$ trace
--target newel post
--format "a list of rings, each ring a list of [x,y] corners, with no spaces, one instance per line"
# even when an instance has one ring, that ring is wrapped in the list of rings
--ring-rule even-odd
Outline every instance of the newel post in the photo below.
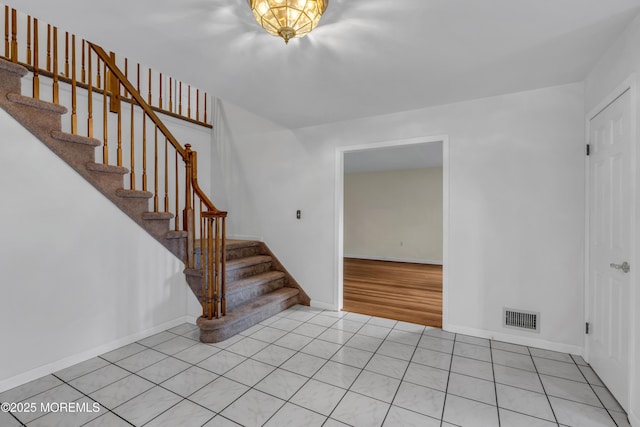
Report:
[[[187,231],[188,234],[187,239],[186,264],[188,268],[195,268],[195,253],[194,249],[195,239],[195,227],[193,221],[192,185],[193,175],[193,154],[190,144],[186,144],[185,147],[186,155],[184,160],[186,173],[185,180],[185,207],[183,213],[183,229]]]

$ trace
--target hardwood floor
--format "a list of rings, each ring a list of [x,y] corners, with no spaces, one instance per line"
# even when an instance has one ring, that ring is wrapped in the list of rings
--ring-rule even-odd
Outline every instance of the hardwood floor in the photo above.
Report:
[[[344,289],[343,310],[421,324],[437,327],[442,327],[442,266],[419,264],[344,258]]]

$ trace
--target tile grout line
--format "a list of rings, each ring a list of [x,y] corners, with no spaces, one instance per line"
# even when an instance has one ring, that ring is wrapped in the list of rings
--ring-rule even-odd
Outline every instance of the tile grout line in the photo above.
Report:
[[[445,421],[444,420],[444,415],[448,393],[448,389],[452,370],[453,358],[455,350],[455,345],[457,337],[457,334],[454,334],[453,344],[450,362],[449,370],[447,378],[447,384],[445,388],[445,394],[443,404],[442,411],[440,419],[441,423],[440,422],[441,427],[442,427]]]
[[[618,423],[617,422],[613,417],[610,410],[606,406],[600,397],[596,392],[593,385],[592,385],[586,377],[584,373],[578,366],[578,369],[588,385],[598,400],[613,422],[616,427],[618,427]],[[575,365],[575,361],[574,359],[574,363]],[[573,361],[573,356],[572,359]]]
[[[557,425],[560,425],[556,414],[552,404],[551,403],[550,398],[547,392],[541,377],[534,359],[533,360],[533,356],[529,347],[527,347],[528,353],[529,351],[529,356],[536,372],[542,388],[546,397]]]
[[[497,386],[495,374],[495,369],[493,359],[493,355],[492,340],[489,339],[489,350],[491,362],[491,365],[493,380],[494,389],[496,402],[496,408],[498,420],[498,427],[502,426],[501,425],[500,408],[498,399]]]
[[[399,384],[390,403],[389,407],[386,412],[382,422],[383,426],[385,422],[396,398],[403,381],[410,366],[412,362],[414,355],[418,348],[419,340],[416,344],[414,348],[411,356],[408,362]],[[424,331],[427,329],[423,329],[422,333],[420,335],[420,340],[424,335]],[[380,345],[381,347],[384,342],[384,340]],[[373,354],[377,354],[377,351]],[[363,370],[364,372],[364,367]]]
[[[360,368],[360,371],[347,390],[329,414],[324,424],[330,419],[332,419],[331,416],[335,411],[348,393],[350,392],[353,385],[362,374],[365,370],[366,365],[362,368]],[[371,359],[377,354],[377,352],[384,342],[384,338],[381,343],[376,347],[376,350],[366,363],[368,364]],[[343,344],[341,348],[343,348],[350,339],[357,334],[357,332],[363,328],[368,322],[367,320],[358,330],[358,331],[354,332],[352,337]],[[389,332],[385,335],[385,339],[388,336],[392,329],[392,327]],[[345,424],[343,421],[337,420],[338,421]],[[386,413],[385,416],[386,419]]]

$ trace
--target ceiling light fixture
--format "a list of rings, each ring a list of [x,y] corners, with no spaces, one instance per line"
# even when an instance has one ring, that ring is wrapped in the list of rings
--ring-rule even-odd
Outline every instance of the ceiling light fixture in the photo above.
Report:
[[[249,0],[249,4],[258,23],[269,33],[275,36],[279,36],[283,38],[287,44],[290,39],[296,37],[303,37],[317,26],[328,4],[328,0]]]

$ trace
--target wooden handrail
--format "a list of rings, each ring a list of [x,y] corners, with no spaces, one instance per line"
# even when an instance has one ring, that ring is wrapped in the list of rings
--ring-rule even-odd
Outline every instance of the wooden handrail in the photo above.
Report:
[[[134,98],[136,102],[144,111],[147,116],[151,118],[153,122],[157,125],[160,130],[169,140],[176,150],[186,160],[187,156],[185,150],[169,130],[162,122],[133,85],[128,81],[109,55],[99,46],[89,42],[90,47],[107,66],[109,69],[125,88]]]

